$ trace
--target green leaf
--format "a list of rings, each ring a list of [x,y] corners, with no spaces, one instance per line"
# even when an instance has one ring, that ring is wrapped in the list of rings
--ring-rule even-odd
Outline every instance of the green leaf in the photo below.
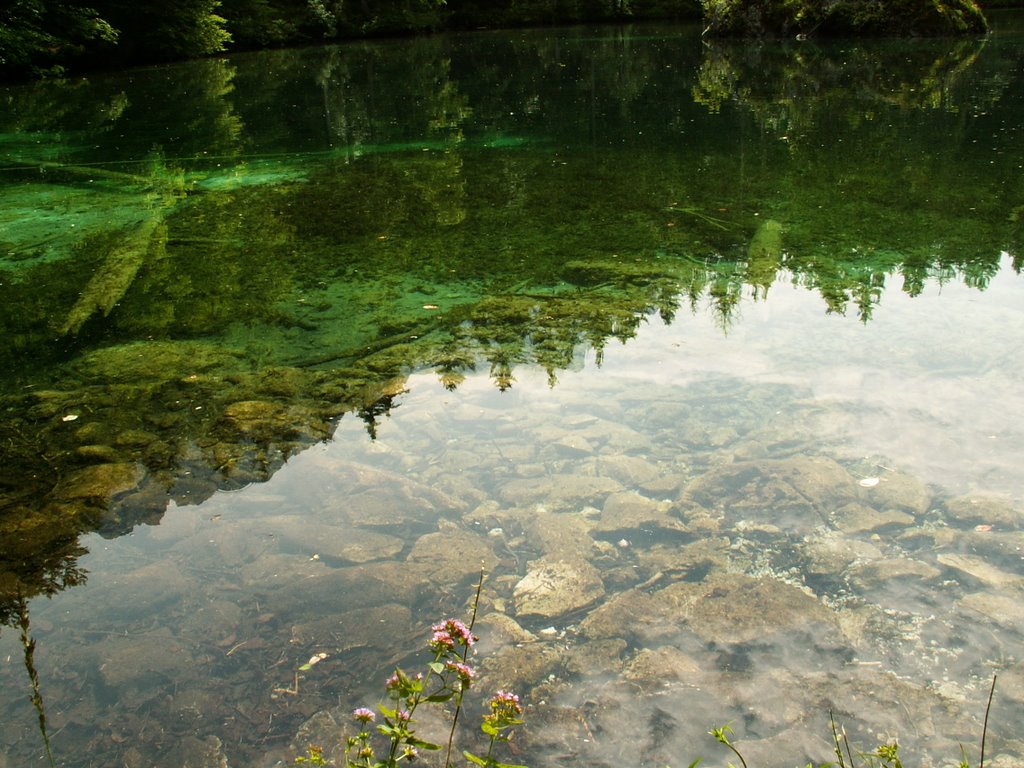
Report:
[[[492,768],[528,768],[527,766],[521,765],[509,764],[494,762],[496,763],[492,763]]]
[[[504,718],[499,721],[499,727],[506,728],[524,724],[525,720],[514,718]]]
[[[464,757],[471,762],[477,765],[483,766],[486,768],[488,767],[488,762],[484,759],[477,756],[467,751],[464,751]]]
[[[405,739],[405,743],[425,750],[436,751],[441,749],[442,745],[437,744],[425,741],[412,736]]]
[[[431,662],[428,666],[433,672],[439,675],[443,673],[445,669],[445,665],[440,662]]]
[[[455,695],[454,691],[445,692],[434,694],[425,698],[425,701],[430,702],[445,702],[451,699]]]

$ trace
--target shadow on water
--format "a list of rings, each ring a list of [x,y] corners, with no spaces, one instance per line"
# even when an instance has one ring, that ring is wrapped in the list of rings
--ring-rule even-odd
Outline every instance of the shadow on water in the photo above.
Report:
[[[871,321],[887,286],[897,280],[910,298],[932,283],[961,282],[982,292],[1004,262],[1019,273],[1024,209],[1024,103],[1019,53],[996,37],[985,41],[762,46],[701,45],[695,29],[621,30],[595,40],[573,30],[556,35],[486,35],[269,53],[6,91],[0,139],[0,300],[4,475],[0,482],[0,618],[21,630],[43,737],[47,732],[28,639],[28,600],[84,583],[79,536],[93,531],[111,539],[161,521],[166,511],[270,479],[290,458],[333,437],[344,417],[362,419],[370,439],[402,400],[408,375],[431,370],[450,392],[482,370],[502,392],[515,388],[517,370],[540,366],[552,386],[591,349],[599,366],[610,344],[630,341],[648,323],[672,324],[679,313],[710,313],[725,335],[737,324],[742,301],[770,302],[772,287],[787,281],[821,297],[823,311]],[[723,650],[726,672],[759,648]]]

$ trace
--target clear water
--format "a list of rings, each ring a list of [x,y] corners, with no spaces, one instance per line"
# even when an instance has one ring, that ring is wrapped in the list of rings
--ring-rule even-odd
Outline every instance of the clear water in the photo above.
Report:
[[[1002,15],[990,40],[708,48],[692,27],[494,33],[256,54],[6,90],[0,125],[0,291],[3,476],[0,486],[0,766],[45,763],[46,739],[59,766],[277,765],[325,734],[305,722],[374,702],[394,664],[415,664],[433,620],[464,611],[483,560],[479,694],[514,685],[529,705],[514,761],[533,765],[726,763],[706,730],[729,721],[747,758],[766,767],[829,759],[830,709],[862,748],[896,737],[914,763],[943,765],[977,749],[990,681],[999,674],[986,755],[1012,766],[1024,753],[1013,729],[1024,705],[1020,600],[1024,583],[1024,284],[1019,273],[1024,214],[1024,90],[1019,16]],[[596,574],[593,594],[547,614],[532,613],[517,583],[551,561]],[[503,614],[537,638],[519,645],[501,630]],[[19,621],[36,645],[27,665]]]

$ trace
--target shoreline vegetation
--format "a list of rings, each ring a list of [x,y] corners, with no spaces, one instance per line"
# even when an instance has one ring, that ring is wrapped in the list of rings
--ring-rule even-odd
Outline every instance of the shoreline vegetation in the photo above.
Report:
[[[318,44],[351,39],[428,34],[444,31],[597,23],[703,20],[706,35],[749,39],[840,36],[947,36],[984,34],[988,28],[983,9],[1024,6],[1023,0],[903,0],[881,3],[870,0],[839,0],[825,4],[804,0],[524,0],[362,0],[348,4],[331,0],[184,0],[171,4],[150,0],[94,0],[86,5],[66,0],[19,0],[0,12],[0,82],[62,76],[94,70],[206,57],[225,53]]]

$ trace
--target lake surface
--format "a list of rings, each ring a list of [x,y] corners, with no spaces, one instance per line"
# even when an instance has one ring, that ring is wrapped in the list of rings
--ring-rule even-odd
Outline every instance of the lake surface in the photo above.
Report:
[[[750,765],[789,766],[832,758],[830,711],[858,749],[897,739],[908,764],[951,765],[965,752],[976,765],[992,676],[996,674],[985,763],[1006,768],[1024,759],[1024,526],[1024,19],[1001,14],[990,39],[746,46],[703,43],[695,26],[578,29],[469,34],[254,54],[0,90],[0,458],[0,765],[120,766],[284,766],[314,743],[339,762],[354,707],[377,705],[393,668],[422,669],[432,622],[468,613],[482,567],[474,683],[458,741],[471,749],[482,700],[501,687],[522,695],[527,721],[503,759],[532,766],[725,764],[729,756],[706,732],[727,722]],[[422,717],[423,731],[443,741],[447,725],[439,713]]]

